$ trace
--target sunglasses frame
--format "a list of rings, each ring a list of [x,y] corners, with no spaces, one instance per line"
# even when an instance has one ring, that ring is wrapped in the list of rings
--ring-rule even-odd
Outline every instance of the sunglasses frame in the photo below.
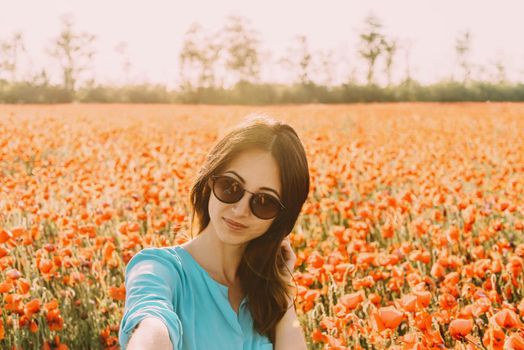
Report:
[[[213,183],[212,188],[213,193],[218,200],[223,203],[230,204],[238,203],[244,196],[246,192],[252,195],[249,201],[249,206],[251,211],[254,216],[262,220],[270,220],[280,215],[284,209],[286,209],[279,199],[272,195],[266,193],[260,192],[252,192],[245,189],[244,185],[234,178],[226,175],[212,175],[211,178]],[[232,179],[240,185],[242,190],[242,194],[238,200],[234,202],[229,203],[222,200],[216,195],[215,188],[215,183],[218,178],[225,178]],[[261,218],[255,214],[252,207],[256,196],[261,194],[265,194],[264,195],[272,197],[279,206],[279,210],[275,216],[270,218]]]

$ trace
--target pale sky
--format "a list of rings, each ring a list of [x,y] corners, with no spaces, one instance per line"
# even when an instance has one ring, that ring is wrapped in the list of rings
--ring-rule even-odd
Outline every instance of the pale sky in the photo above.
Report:
[[[229,14],[241,15],[249,19],[260,35],[262,51],[272,53],[265,58],[275,61],[284,55],[297,35],[306,35],[313,50],[333,50],[336,59],[343,59],[347,64],[338,64],[335,79],[342,81],[351,74],[363,82],[365,74],[365,66],[357,54],[358,44],[358,30],[367,14],[371,11],[381,19],[389,36],[397,38],[402,46],[397,55],[394,80],[404,78],[406,67],[406,47],[410,47],[410,57],[412,76],[423,83],[430,83],[457,73],[454,46],[457,35],[466,29],[473,33],[471,59],[474,64],[485,66],[485,76],[495,73],[494,62],[499,61],[506,65],[508,80],[524,82],[524,19],[524,0],[438,0],[433,1],[415,0],[326,0],[322,1],[274,0],[255,1],[241,0],[218,0],[214,1],[192,0],[181,1],[155,0],[144,1],[128,0],[44,0],[0,0],[0,40],[5,40],[17,30],[23,33],[30,62],[23,63],[25,70],[37,71],[44,67],[49,70],[54,81],[59,82],[60,78],[56,64],[44,53],[60,30],[60,15],[72,13],[77,31],[87,31],[97,36],[94,78],[103,83],[124,83],[123,57],[114,49],[118,43],[126,42],[130,64],[130,81],[137,82],[145,80],[174,87],[179,80],[178,59],[184,33],[195,20],[211,32],[219,29]],[[291,78],[289,70],[266,64],[263,68],[263,79],[284,82]]]

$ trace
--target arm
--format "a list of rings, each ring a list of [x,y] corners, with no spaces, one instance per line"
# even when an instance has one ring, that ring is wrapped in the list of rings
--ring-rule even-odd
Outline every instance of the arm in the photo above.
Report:
[[[288,309],[281,320],[277,323],[275,337],[275,350],[289,349],[298,350],[307,350],[307,347],[304,335],[302,332],[301,326],[296,314],[294,305]],[[284,258],[285,258],[289,273],[289,279],[291,280],[292,273],[296,260],[296,255],[295,255],[287,237],[282,243]],[[293,305],[293,299],[291,298],[288,305]]]
[[[122,350],[126,350],[128,345],[133,349],[144,348],[155,345],[155,350],[165,349],[160,345],[172,343],[170,349],[181,349],[183,331],[181,322],[178,315],[175,311],[175,296],[181,285],[180,275],[169,251],[157,248],[146,248],[134,256],[127,265],[125,275],[126,295],[124,313],[120,325],[119,340]],[[129,344],[131,336],[134,343]]]
[[[307,347],[304,335],[303,335],[300,323],[297,317],[294,307],[290,307],[279,322],[276,327],[275,350],[287,349],[300,350],[307,350]]]
[[[127,350],[170,350],[174,348],[169,337],[169,333],[167,328],[163,322],[156,318],[148,317],[141,321],[138,327],[132,334],[127,346]]]

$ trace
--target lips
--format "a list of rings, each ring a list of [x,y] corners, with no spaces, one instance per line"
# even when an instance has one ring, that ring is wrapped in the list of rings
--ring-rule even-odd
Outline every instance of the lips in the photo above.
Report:
[[[232,220],[225,218],[223,218],[226,223],[231,227],[237,229],[241,229],[246,228],[248,227]]]

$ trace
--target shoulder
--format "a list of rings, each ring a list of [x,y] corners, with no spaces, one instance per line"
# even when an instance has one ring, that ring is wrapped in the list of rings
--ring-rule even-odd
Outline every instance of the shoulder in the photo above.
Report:
[[[149,247],[141,250],[133,256],[126,266],[126,275],[134,275],[135,273],[142,274],[148,274],[148,273],[173,277],[181,274],[183,269],[181,256],[177,247]]]

